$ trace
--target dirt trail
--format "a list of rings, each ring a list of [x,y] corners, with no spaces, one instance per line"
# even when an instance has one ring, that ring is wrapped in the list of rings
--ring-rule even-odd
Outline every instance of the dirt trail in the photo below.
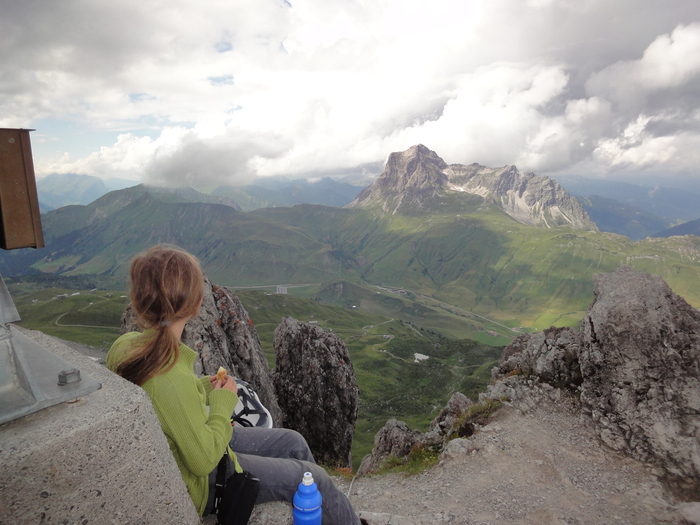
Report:
[[[355,479],[353,483],[339,482],[356,509],[374,525],[382,524],[403,525],[438,523],[481,525],[514,524],[548,525],[563,524],[640,525],[678,522],[672,516],[672,505],[649,467],[601,447],[594,436],[579,420],[579,413],[572,400],[553,402],[548,400],[525,416],[513,407],[504,406],[492,422],[470,438],[453,442],[448,450],[449,456],[437,466],[419,475],[408,477],[398,474]]]

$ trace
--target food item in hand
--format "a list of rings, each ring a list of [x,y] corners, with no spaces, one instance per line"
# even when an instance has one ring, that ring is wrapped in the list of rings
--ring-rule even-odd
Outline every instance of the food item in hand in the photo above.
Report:
[[[218,380],[222,381],[226,381],[227,370],[220,366],[216,374],[217,381]]]

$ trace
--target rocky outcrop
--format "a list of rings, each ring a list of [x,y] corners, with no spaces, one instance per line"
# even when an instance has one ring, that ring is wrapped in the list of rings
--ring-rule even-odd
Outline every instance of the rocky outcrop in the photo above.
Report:
[[[395,152],[390,155],[383,173],[373,184],[363,190],[348,207],[367,207],[380,206],[384,213],[395,213],[399,208],[414,204],[422,205],[427,198],[439,195],[458,194],[477,195],[498,206],[507,214],[522,223],[544,227],[567,225],[576,229],[597,230],[579,201],[571,195],[554,180],[528,172],[520,173],[515,166],[505,166],[501,168],[490,168],[476,164],[467,165],[455,164],[449,165],[434,152],[422,145],[416,145],[403,152]]]
[[[437,431],[443,436],[451,434],[456,428],[459,423],[459,418],[469,410],[473,403],[467,396],[459,392],[455,392],[451,397],[447,404],[432,421],[430,425],[430,431]]]
[[[383,174],[371,185],[364,189],[348,207],[356,207],[361,203],[394,195],[402,195],[412,197],[442,190],[448,183],[448,178],[444,171],[448,166],[435,152],[422,145],[416,145],[403,152],[394,152],[389,155]]]
[[[405,461],[414,447],[423,447],[442,448],[453,435],[465,436],[473,434],[473,428],[468,422],[462,421],[463,417],[474,403],[462,393],[456,392],[431,423],[428,432],[412,431],[404,422],[391,418],[379,431],[375,436],[373,449],[371,453],[364,458],[358,470],[358,475],[363,476],[377,471],[389,457],[395,457],[401,461]]]
[[[527,377],[533,375],[545,382],[554,385],[569,387],[576,387],[580,385],[582,380],[578,358],[580,342],[579,335],[569,328],[558,328],[552,327],[536,334],[519,336],[510,345],[506,347],[499,361],[498,373],[500,376],[521,374]]]
[[[602,441],[613,449],[622,451],[639,460],[661,466],[670,477],[691,479],[700,489],[700,313],[669,288],[660,277],[623,267],[616,272],[596,276],[594,280],[595,299],[582,324],[582,346],[579,356],[583,381],[581,388],[581,401]]]
[[[338,335],[325,332],[322,328],[290,318],[285,318],[275,331],[273,341],[276,354],[276,365],[273,375],[273,381],[279,403],[284,415],[283,426],[297,431],[305,437],[317,461],[327,466],[349,467],[351,463],[350,449],[358,411],[359,390],[347,348]]]
[[[595,300],[582,322],[582,330],[578,334],[568,329],[549,329],[540,334],[521,336],[506,349],[493,375],[496,384],[489,388],[488,397],[506,396],[517,401],[529,398],[522,390],[545,385],[553,392],[552,385],[572,388],[579,394],[583,412],[603,443],[638,460],[657,466],[674,486],[687,494],[700,489],[700,313],[678,296],[657,276],[623,267],[616,272],[598,275],[594,279]]]
[[[202,305],[197,316],[188,322],[184,329],[182,341],[200,354],[194,364],[196,374],[214,375],[221,365],[228,370],[230,374],[240,378],[251,384],[271,414],[276,426],[281,426],[282,416],[275,394],[271,372],[264,355],[260,341],[252,321],[237,296],[226,288],[214,285],[205,277],[205,291]],[[135,317],[129,305],[122,316],[121,323],[121,333],[138,330]]]
[[[364,458],[358,470],[358,475],[362,476],[373,472],[380,468],[383,463],[390,457],[403,458],[407,456],[415,445],[420,442],[423,434],[422,432],[410,430],[406,423],[392,418],[375,434],[373,452]]]

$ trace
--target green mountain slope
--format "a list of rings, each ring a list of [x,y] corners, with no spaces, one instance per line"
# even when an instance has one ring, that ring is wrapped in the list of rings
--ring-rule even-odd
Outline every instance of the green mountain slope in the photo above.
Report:
[[[239,212],[228,206],[213,204],[163,202],[147,192],[103,218],[97,209],[89,211],[78,209],[66,210],[65,219],[73,224],[87,220],[88,224],[59,236],[50,233],[46,248],[39,250],[18,250],[19,254],[3,254],[3,274],[12,275],[30,270],[70,275],[89,274],[103,274],[125,279],[130,258],[156,243],[172,243],[183,247],[199,257],[212,281],[238,286],[292,283],[319,283],[332,278],[349,277],[349,272],[337,264],[328,246],[316,240],[302,229]],[[58,231],[71,230],[64,221],[57,219],[51,226]]]
[[[560,228],[538,228],[521,224],[478,197],[466,195],[434,197],[425,210],[414,208],[392,214],[381,214],[381,210],[336,210],[319,207],[302,207],[255,211],[256,216],[302,225],[318,239],[331,244],[343,265],[357,271],[363,282],[400,288],[437,299],[512,326],[526,325],[542,328],[551,324],[573,324],[580,319],[592,300],[592,276],[597,273],[611,271],[624,264],[661,275],[674,289],[695,305],[700,304],[700,239],[691,237],[668,239],[648,239],[636,242],[616,234]]]
[[[545,328],[551,324],[572,325],[578,322],[592,299],[592,275],[626,265],[661,275],[674,290],[696,306],[700,304],[700,239],[692,236],[632,241],[620,235],[590,231],[529,226],[512,219],[494,203],[479,196],[455,192],[421,198],[391,214],[374,207],[347,209],[310,205],[262,209],[244,213],[225,205],[177,201],[177,195],[167,199],[137,187],[108,194],[90,205],[66,207],[46,215],[44,223],[47,248],[39,250],[17,250],[0,256],[1,272],[6,276],[40,271],[66,275],[96,274],[124,281],[130,257],[156,243],[172,242],[198,255],[212,281],[236,287],[284,284],[311,284],[317,287],[306,294],[317,294],[331,283],[345,282],[370,291],[369,297],[357,307],[389,312],[430,310],[472,322],[468,331],[474,330],[479,315],[506,327]],[[389,310],[372,285],[403,290],[401,304]],[[421,324],[459,336],[461,329],[445,328],[445,317],[426,315]],[[403,304],[408,293],[413,294],[409,305]],[[412,323],[421,318],[408,316]]]

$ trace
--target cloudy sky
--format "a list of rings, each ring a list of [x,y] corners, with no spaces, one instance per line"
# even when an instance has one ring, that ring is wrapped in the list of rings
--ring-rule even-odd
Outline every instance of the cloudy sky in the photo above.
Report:
[[[312,176],[357,173],[378,174],[388,154],[422,142],[449,163],[514,164],[520,169],[548,175],[574,174],[640,181],[656,176],[662,181],[700,179],[700,4],[699,0],[119,0],[1,0],[0,35],[0,127],[36,128],[31,137],[38,177],[56,172],[137,179],[157,184],[213,184],[249,181],[253,176],[288,175]]]

